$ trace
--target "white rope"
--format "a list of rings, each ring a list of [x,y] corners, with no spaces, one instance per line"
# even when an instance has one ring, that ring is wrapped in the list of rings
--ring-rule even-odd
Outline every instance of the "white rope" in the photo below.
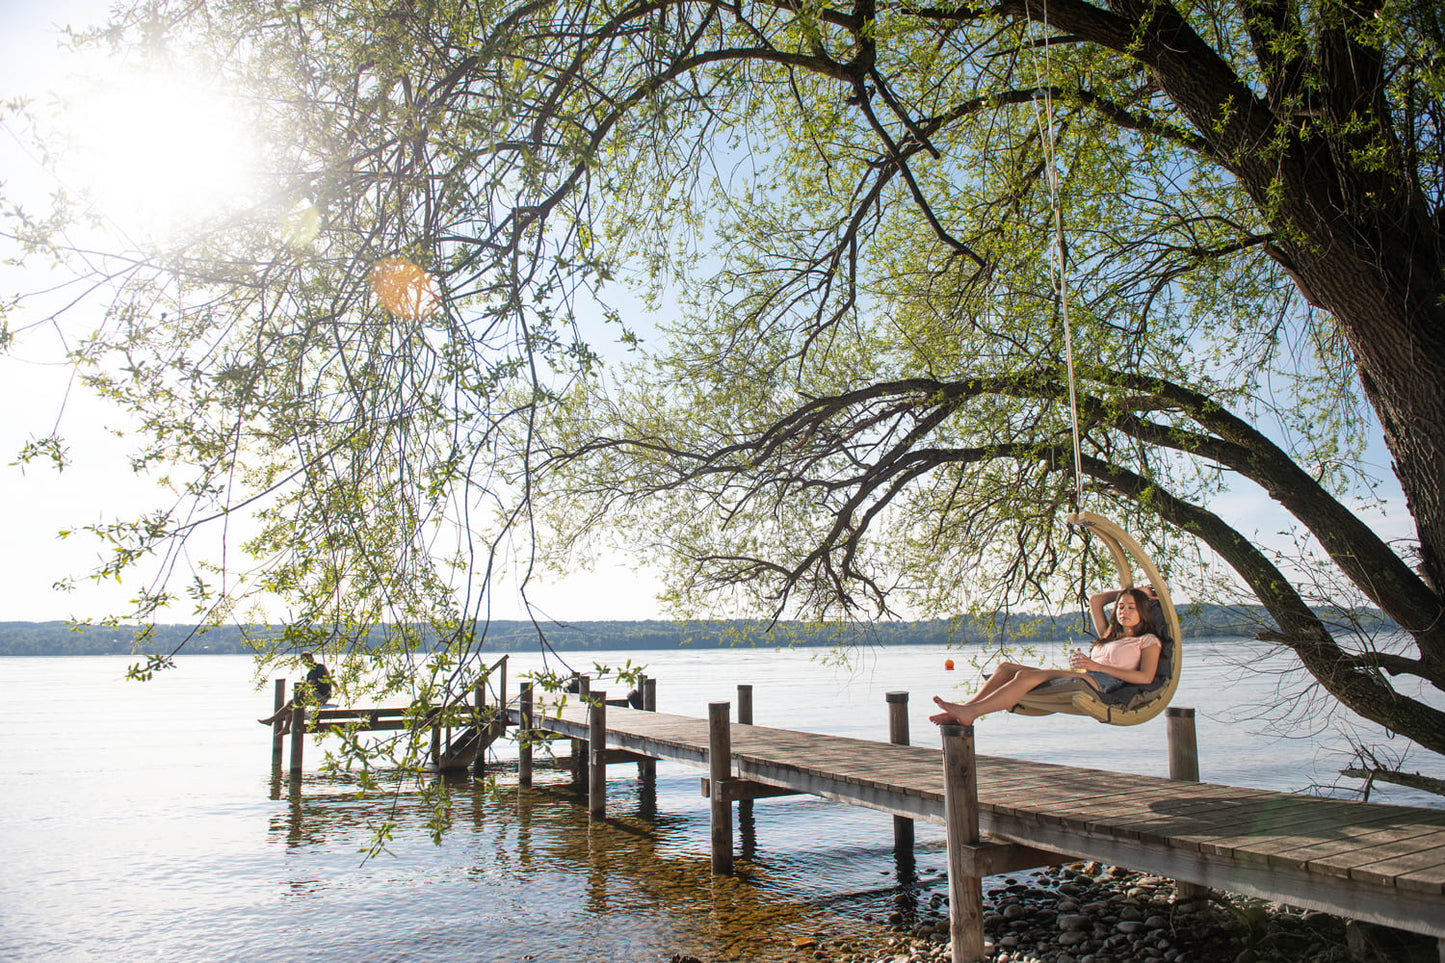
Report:
[[[1038,97],[1034,98],[1035,114],[1046,156],[1046,170],[1054,228],[1050,261],[1064,329],[1067,377],[1074,466],[1076,510],[1083,505],[1083,480],[1081,442],[1079,426],[1067,274],[1066,249],[1062,220],[1055,143],[1054,114],[1052,103],[1051,70],[1047,0],[1043,0],[1043,40],[1044,70],[1040,73],[1036,54],[1034,60],[1035,72],[1039,88],[1043,93],[1043,118],[1039,117]]]

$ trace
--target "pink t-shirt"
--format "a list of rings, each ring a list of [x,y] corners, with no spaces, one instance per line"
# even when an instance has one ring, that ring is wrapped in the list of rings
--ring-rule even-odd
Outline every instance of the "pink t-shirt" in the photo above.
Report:
[[[1090,656],[1093,660],[1102,664],[1129,671],[1138,669],[1142,660],[1142,649],[1147,646],[1162,646],[1162,642],[1157,635],[1150,633],[1138,637],[1124,638],[1104,643],[1096,643],[1092,648]]]

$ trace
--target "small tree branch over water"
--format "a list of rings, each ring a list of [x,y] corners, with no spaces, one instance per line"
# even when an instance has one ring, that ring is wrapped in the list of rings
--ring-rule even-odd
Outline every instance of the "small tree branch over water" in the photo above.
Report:
[[[1336,700],[1436,753],[1445,750],[1445,718],[1396,679],[1445,689],[1445,393],[1445,276],[1441,258],[1443,26],[1436,4],[1155,3],[1009,0],[993,7],[829,4],[364,2],[275,5],[190,1],[145,3],[121,15],[106,41],[201,63],[242,92],[266,149],[264,202],[235,211],[179,245],[87,263],[108,284],[106,317],[75,355],[90,384],[136,416],[147,441],[135,464],[172,472],[176,504],[135,522],[105,527],[111,575],[151,557],[178,576],[207,524],[241,525],[251,581],[230,554],[192,592],[205,618],[230,618],[252,593],[287,600],[294,624],[273,645],[352,648],[373,624],[430,625],[452,654],[431,676],[454,685],[485,622],[495,578],[513,557],[564,564],[607,529],[672,567],[678,603],[817,617],[943,612],[1061,598],[1085,545],[1061,529],[1072,487],[1060,298],[1069,298],[1088,496],[1147,541],[1181,581],[1209,581],[1217,558],[1269,609],[1277,636]],[[1379,653],[1322,623],[1305,599],[1309,560],[1272,560],[1218,496],[1245,488],[1263,491],[1296,518],[1323,560],[1406,632],[1409,652]],[[664,315],[648,358],[601,378],[598,345],[638,336],[595,298],[626,275]],[[371,298],[365,281],[377,262],[398,257],[436,281],[436,309],[395,315]],[[1377,436],[1388,450],[1414,526],[1406,545],[1379,536],[1366,445]],[[24,217],[25,244],[75,258],[52,218]],[[1050,269],[1056,201],[1064,223],[1066,296]],[[392,652],[415,653],[420,636],[398,629]],[[161,587],[141,599],[142,615],[173,598]]]

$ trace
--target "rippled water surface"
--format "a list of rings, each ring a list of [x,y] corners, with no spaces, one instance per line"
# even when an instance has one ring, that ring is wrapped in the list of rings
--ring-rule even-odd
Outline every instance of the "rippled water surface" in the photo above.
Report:
[[[892,852],[892,817],[803,796],[758,801],[753,819],[737,826],[738,876],[718,879],[709,873],[707,809],[694,768],[659,762],[656,782],[643,783],[631,765],[609,770],[608,821],[591,825],[563,770],[541,768],[533,790],[517,789],[513,746],[501,745],[492,767],[501,788],[492,796],[465,780],[451,782],[450,832],[435,846],[426,828],[430,813],[413,785],[357,797],[354,785],[315,772],[322,751],[309,745],[307,775],[297,787],[271,771],[269,734],[254,719],[270,709],[270,690],[254,688],[249,658],[195,655],[149,684],[122,681],[128,658],[0,659],[0,789],[6,802],[0,834],[0,960],[419,960],[655,961],[683,952],[707,960],[774,961],[816,934],[876,933],[904,883],[920,879],[925,890],[941,878],[942,829],[920,824],[915,864]],[[574,665],[644,663],[658,682],[660,710],[705,716],[707,702],[734,699],[736,683],[751,683],[758,724],[887,739],[886,691],[910,691],[913,742],[937,746],[938,734],[926,721],[928,696],[964,682],[968,652],[931,647],[865,649],[846,666],[823,664],[811,650],[705,650],[593,653],[572,658]],[[1186,674],[1174,704],[1197,707],[1202,776],[1208,781],[1291,791],[1334,782],[1344,740],[1329,731],[1294,740],[1270,735],[1240,717],[1275,697],[1275,676],[1241,673],[1229,664],[1241,655],[1268,662],[1245,643],[1189,646]],[[1168,771],[1162,720],[1132,728],[1106,727],[1082,718],[993,716],[976,727],[979,752],[1162,775]],[[389,855],[367,860],[359,852],[386,815],[398,822]],[[511,659],[511,679],[541,663],[524,653]],[[1401,792],[1384,798],[1413,805],[1439,802]],[[1307,718],[1287,726],[1298,737],[1310,731]],[[948,657],[961,671],[943,672]]]

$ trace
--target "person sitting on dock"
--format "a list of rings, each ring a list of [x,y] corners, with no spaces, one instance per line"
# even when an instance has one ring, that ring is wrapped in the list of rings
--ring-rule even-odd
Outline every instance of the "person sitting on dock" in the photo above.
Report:
[[[274,725],[278,720],[282,723],[280,734],[290,733],[292,714],[297,699],[305,706],[323,706],[329,702],[333,689],[332,681],[327,668],[324,664],[316,661],[312,652],[304,651],[300,653],[301,662],[308,667],[306,678],[297,682],[294,688],[294,697],[270,716],[257,720],[266,725]]]
[[[1082,671],[1084,680],[1096,690],[1106,692],[1129,683],[1146,683],[1154,678],[1162,649],[1162,643],[1150,618],[1151,596],[1145,589],[1130,588],[1096,593],[1090,597],[1090,608],[1095,628],[1100,635],[1087,656],[1077,650],[1070,654],[1070,669],[1050,669],[1005,662],[998,666],[975,695],[961,704],[933,698],[942,711],[929,717],[934,724],[970,726],[985,713],[1014,708],[1030,690],[1055,679],[1072,678]],[[1112,615],[1106,620],[1105,604],[1114,602]]]

